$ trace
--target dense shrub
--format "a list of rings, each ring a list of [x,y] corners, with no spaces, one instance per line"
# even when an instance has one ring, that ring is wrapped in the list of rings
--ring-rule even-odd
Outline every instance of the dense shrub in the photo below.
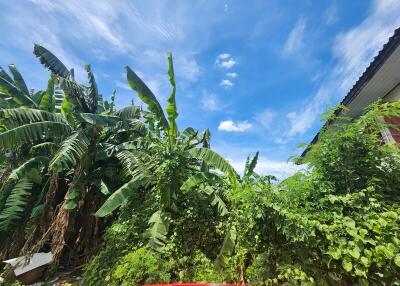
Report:
[[[376,119],[381,116],[400,115],[400,103],[380,104],[371,107],[365,114],[352,123],[337,117],[330,129],[324,131],[305,159],[307,168],[275,186],[271,185],[269,179],[249,171],[257,160],[257,156],[246,164],[246,170],[243,178],[227,177],[214,183],[213,188],[222,190],[229,214],[226,220],[218,216],[214,209],[197,198],[202,192],[188,192],[179,202],[179,207],[186,211],[172,217],[171,238],[160,254],[141,255],[149,263],[148,270],[161,269],[153,282],[197,281],[247,283],[254,285],[398,285],[400,281],[400,153],[396,144],[383,144],[380,134],[384,126]],[[125,269],[137,269],[137,273],[144,273],[135,262],[145,243],[140,237],[140,229],[144,229],[143,220],[152,212],[128,207],[121,210],[119,218],[108,231],[106,248],[91,263],[99,263],[100,268],[107,268],[97,259],[108,251],[110,257],[114,246],[120,251],[107,271],[109,279],[127,277],[132,273]],[[136,233],[136,239],[127,240],[118,233]],[[151,203],[151,195],[146,202]],[[90,266],[86,274],[90,274]],[[121,244],[117,242],[122,237]]]

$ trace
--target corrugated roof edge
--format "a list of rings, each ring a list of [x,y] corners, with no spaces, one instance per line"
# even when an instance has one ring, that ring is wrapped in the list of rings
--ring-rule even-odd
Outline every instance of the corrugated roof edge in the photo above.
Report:
[[[395,30],[393,35],[390,37],[388,41],[379,52],[377,56],[373,60],[350,90],[342,101],[340,105],[346,106],[352,102],[362,89],[376,73],[386,61],[392,54],[400,44],[400,27]],[[301,157],[305,157],[305,156],[310,149],[312,145],[316,143],[318,139],[320,133],[319,131],[308,145],[301,155]],[[321,129],[329,125],[332,121],[327,121]],[[337,115],[341,112],[341,109],[337,109],[334,114]]]

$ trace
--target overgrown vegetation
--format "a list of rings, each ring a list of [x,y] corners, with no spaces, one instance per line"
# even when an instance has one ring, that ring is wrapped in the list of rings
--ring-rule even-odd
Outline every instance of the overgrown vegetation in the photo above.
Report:
[[[37,251],[53,251],[56,264],[72,268],[85,263],[83,285],[137,285],[166,282],[212,282],[247,283],[253,285],[400,285],[400,152],[396,144],[383,144],[381,133],[386,126],[378,119],[384,116],[400,116],[400,103],[376,103],[354,122],[341,117],[330,117],[330,127],[323,131],[303,162],[307,168],[278,184],[271,184],[272,176],[261,176],[254,172],[259,154],[247,159],[243,176],[239,176],[228,162],[210,148],[210,131],[197,132],[192,127],[180,131],[176,122],[178,115],[175,99],[176,87],[173,68],[172,55],[168,54],[168,74],[172,89],[165,111],[152,92],[130,67],[126,67],[127,81],[147,107],[132,105],[116,110],[114,93],[108,102],[100,95],[90,65],[84,67],[88,75],[88,85],[75,82],[73,70],[69,70],[48,50],[36,44],[34,53],[51,73],[46,90],[35,92],[29,90],[15,66],[9,65],[10,74],[0,68],[0,145],[2,162],[0,200],[0,251],[2,259]]]

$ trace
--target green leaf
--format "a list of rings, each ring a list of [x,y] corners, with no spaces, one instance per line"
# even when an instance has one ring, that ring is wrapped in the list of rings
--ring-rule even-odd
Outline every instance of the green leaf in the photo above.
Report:
[[[398,253],[394,258],[394,262],[396,266],[400,267],[400,253]]]
[[[77,202],[73,200],[69,200],[69,202],[68,200],[64,206],[64,209],[68,210],[72,210],[76,208],[77,206]]]
[[[69,123],[73,122],[73,106],[71,102],[68,99],[67,95],[64,95],[62,102],[60,108],[60,110],[62,114],[67,120]],[[60,89],[61,91],[63,90],[61,89]],[[64,94],[64,92],[62,93]]]
[[[354,229],[355,227],[355,221],[349,217],[344,217],[343,220],[343,225],[347,227],[348,228]]]
[[[182,184],[181,189],[182,190],[186,191],[205,182],[207,182],[208,179],[204,173],[198,173],[190,177]]]
[[[33,168],[37,168],[42,164],[44,165],[48,163],[49,159],[48,157],[43,156],[39,156],[30,159],[26,161],[18,167],[11,172],[9,176],[9,179],[14,180],[19,180],[26,176],[27,173]]]
[[[95,125],[99,127],[114,127],[120,120],[120,118],[116,116],[87,113],[79,113],[80,117],[86,122],[90,124]]]
[[[225,265],[225,258],[226,258],[233,254],[235,248],[237,236],[237,232],[235,227],[234,226],[230,226],[227,231],[226,231],[224,240],[219,254],[216,259],[215,264],[216,268],[218,269],[222,269]]]
[[[256,152],[256,153],[252,160],[247,162],[246,163],[244,174],[245,179],[246,178],[249,178],[254,172],[254,170],[257,164],[259,153],[260,152]],[[249,160],[249,157],[248,158]]]
[[[62,123],[58,122],[46,121],[41,122],[36,122],[17,127],[6,131],[0,134],[0,149],[4,150],[11,149],[15,148],[23,144],[28,143],[32,143],[39,140],[44,140],[49,138],[53,138],[60,137],[70,134],[72,129],[69,125]]]
[[[6,203],[4,207],[0,213],[0,234],[13,231],[13,227],[15,226],[22,220],[25,209],[28,203],[31,189],[33,184],[27,178],[23,178],[14,186],[10,194],[7,199]]]
[[[35,102],[30,98],[28,94],[26,94],[19,89],[14,83],[9,81],[3,77],[0,76],[0,93],[4,94],[18,104],[27,107],[35,107],[37,106]]]
[[[169,129],[169,125],[167,120],[161,107],[161,106],[155,96],[152,92],[147,86],[136,74],[136,73],[127,66],[126,68],[127,72],[127,79],[130,86],[134,91],[136,91],[140,99],[148,106],[148,110],[154,114],[161,125],[163,127],[167,130]]]
[[[106,184],[102,181],[100,183],[100,189],[101,193],[105,195],[109,195],[110,193],[108,188]]]
[[[358,246],[353,247],[355,248],[349,250],[348,252],[353,258],[358,259],[360,258],[360,250]]]
[[[208,164],[216,168],[229,175],[232,174],[236,175],[236,172],[232,166],[221,156],[217,153],[207,148],[193,148],[188,151],[188,152],[190,156],[194,158],[199,160],[203,160]]]
[[[46,91],[42,97],[40,101],[39,108],[42,110],[47,111],[51,111],[53,110],[55,106],[54,93],[54,80],[52,75],[48,81],[48,83]]]
[[[4,120],[5,125],[8,129],[12,129],[14,127],[19,126],[30,123],[37,122],[48,121],[52,121],[66,124],[68,122],[61,115],[40,110],[28,108],[11,108],[9,109],[4,109],[0,110],[0,118]]]
[[[341,255],[341,250],[338,248],[330,248],[328,252],[327,252],[332,258],[337,260],[340,259]]]
[[[77,107],[79,107],[82,112],[91,113],[92,113],[92,108],[90,105],[90,101],[87,101],[85,94],[86,87],[83,86],[71,80],[67,79],[61,79],[60,82],[60,86],[68,99],[68,101]]]
[[[348,272],[350,272],[352,270],[353,266],[351,260],[351,258],[347,257],[345,257],[342,262],[342,267]]]
[[[88,102],[88,106],[89,104],[92,113],[96,113],[97,109],[99,95],[98,94],[98,90],[96,82],[93,74],[91,70],[91,66],[89,65],[85,65],[84,69],[85,69],[88,75],[89,84],[89,88],[87,92]]]
[[[95,215],[99,217],[104,217],[109,215],[116,209],[126,201],[129,197],[133,195],[134,191],[140,187],[143,183],[143,179],[134,178],[133,179],[126,183],[113,193],[100,208],[96,213]]]
[[[220,215],[223,216],[229,215],[228,214],[229,212],[225,203],[221,198],[219,195],[218,196],[214,190],[213,195],[214,193],[214,197],[211,203],[212,206],[216,206]]]
[[[49,170],[54,170],[59,172],[64,170],[69,169],[75,166],[87,152],[90,141],[86,134],[85,130],[81,130],[80,132],[75,133],[65,140],[62,144],[60,148],[53,157],[49,165]]]
[[[16,67],[12,64],[8,65],[9,69],[13,76],[13,81],[15,85],[20,91],[26,95],[29,95],[29,91],[24,80],[22,76]]]
[[[34,48],[34,53],[39,59],[41,63],[53,73],[58,76],[65,78],[67,78],[71,75],[69,71],[61,61],[53,54],[50,51],[43,47],[35,43]]]
[[[126,107],[116,112],[116,116],[119,116],[121,120],[139,119],[140,117],[141,110],[139,106],[136,106],[132,105],[127,107]]]
[[[149,239],[148,245],[154,250],[158,250],[164,246],[165,244],[169,228],[169,219],[168,214],[158,209],[150,218],[148,222],[150,226],[145,232],[143,236]]]
[[[171,53],[168,53],[168,72],[170,84],[172,85],[172,90],[170,95],[168,99],[167,98],[168,104],[166,110],[169,122],[169,126],[168,133],[170,137],[176,137],[178,130],[176,122],[176,118],[178,117],[176,102],[175,98],[176,90],[176,86],[175,81],[173,64],[172,55]]]

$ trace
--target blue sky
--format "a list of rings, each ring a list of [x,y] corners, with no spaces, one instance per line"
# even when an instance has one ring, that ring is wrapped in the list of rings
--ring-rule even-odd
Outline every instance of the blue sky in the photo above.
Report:
[[[400,0],[366,1],[328,0],[314,1],[310,0],[230,1],[217,0],[199,1],[85,1],[77,0],[61,1],[39,0],[0,1],[0,65],[16,64],[31,88],[44,89],[48,74],[33,55],[33,43],[39,43],[52,51],[70,68],[74,67],[78,81],[86,81],[82,66],[91,63],[103,97],[109,98],[113,89],[117,89],[117,104],[121,107],[137,97],[127,86],[123,66],[128,65],[142,76],[164,106],[170,90],[166,73],[167,64],[166,52],[173,52],[178,87],[179,127],[183,129],[188,126],[201,130],[208,127],[212,133],[212,147],[228,158],[239,171],[247,155],[260,151],[258,171],[265,174],[271,173],[284,178],[297,168],[286,161],[290,156],[300,154],[299,144],[309,142],[321,126],[320,114],[340,101],[400,23]]]

